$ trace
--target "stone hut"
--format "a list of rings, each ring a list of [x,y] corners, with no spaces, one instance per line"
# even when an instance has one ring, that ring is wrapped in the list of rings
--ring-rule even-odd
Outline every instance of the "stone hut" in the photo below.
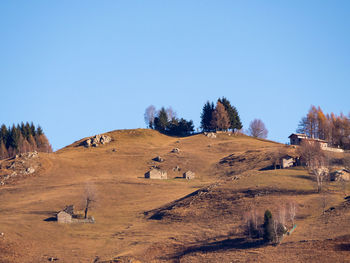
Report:
[[[187,179],[188,180],[194,179],[195,177],[195,173],[191,171],[188,171],[183,174],[183,178]]]
[[[57,215],[57,222],[60,223],[72,223],[72,215],[64,211],[60,211]]]
[[[57,215],[57,219],[58,223],[72,223],[73,220],[72,220],[74,213],[74,206],[72,205],[68,205],[70,206],[66,206],[64,210],[60,211]]]
[[[145,178],[152,179],[167,179],[167,172],[163,170],[159,169],[152,169],[146,173],[145,174]]]
[[[342,169],[335,171],[330,174],[330,177],[331,181],[350,181],[350,171],[346,169]]]
[[[295,159],[291,156],[287,155],[281,158],[281,167],[282,169],[294,166],[295,164]]]

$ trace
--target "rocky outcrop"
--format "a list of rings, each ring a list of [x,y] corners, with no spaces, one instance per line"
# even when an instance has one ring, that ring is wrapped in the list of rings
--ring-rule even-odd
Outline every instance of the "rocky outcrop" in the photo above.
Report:
[[[93,147],[97,147],[102,144],[103,145],[111,142],[112,140],[113,139],[109,136],[105,135],[97,135],[93,137],[91,137],[82,142],[81,145],[85,146],[86,148]]]
[[[209,138],[216,138],[216,134],[212,132],[204,132],[204,135],[208,137]]]
[[[19,154],[12,158],[2,162],[0,166],[0,185],[4,185],[8,183],[17,177],[25,176],[34,174],[40,165],[38,158],[39,157],[38,152],[34,151],[35,152],[30,152]]]

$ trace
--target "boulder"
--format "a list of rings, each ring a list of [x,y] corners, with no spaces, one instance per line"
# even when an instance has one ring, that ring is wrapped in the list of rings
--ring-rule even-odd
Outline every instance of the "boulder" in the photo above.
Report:
[[[171,152],[174,153],[179,153],[180,151],[180,149],[178,148],[174,148],[174,150],[173,148]]]
[[[174,170],[172,171],[180,171],[181,169],[178,165],[172,169]]]
[[[25,170],[25,174],[31,174],[35,172],[35,169],[32,167],[30,167]]]
[[[153,160],[159,162],[164,162],[165,160],[160,156],[155,157]]]
[[[203,134],[209,138],[216,138],[216,134],[212,132],[206,132]]]

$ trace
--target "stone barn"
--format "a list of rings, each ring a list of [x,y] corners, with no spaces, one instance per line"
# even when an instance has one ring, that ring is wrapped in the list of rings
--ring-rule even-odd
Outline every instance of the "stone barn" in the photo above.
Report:
[[[183,174],[183,178],[187,179],[188,180],[194,179],[195,177],[195,173],[191,171],[188,171]]]
[[[295,164],[295,159],[291,156],[287,155],[281,158],[281,167],[282,169],[294,166]]]
[[[167,179],[167,172],[160,169],[152,169],[146,173],[145,174],[145,178],[154,179]]]
[[[72,223],[72,215],[64,211],[60,211],[57,215],[57,219],[58,223]]]

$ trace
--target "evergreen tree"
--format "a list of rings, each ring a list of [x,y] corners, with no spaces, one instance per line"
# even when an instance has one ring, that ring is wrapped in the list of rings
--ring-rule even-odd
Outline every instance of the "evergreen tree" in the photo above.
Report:
[[[274,239],[274,235],[273,222],[272,213],[268,210],[266,210],[264,216],[264,221],[263,228],[264,232],[263,236],[265,241],[268,242],[272,242]]]
[[[14,151],[17,151],[19,146],[20,133],[20,129],[14,125],[13,125],[9,133],[9,135],[7,143],[7,148],[12,147]]]
[[[30,127],[31,133],[29,133],[33,136],[37,135],[36,134],[36,129],[33,123],[34,122],[31,122]]]
[[[8,157],[8,153],[6,147],[5,148],[5,144],[1,139],[0,142],[0,159],[4,159]]]
[[[2,123],[0,130],[0,142],[1,140],[6,148],[6,146],[8,138],[8,132],[9,134],[7,127],[3,124]]]
[[[154,128],[160,132],[165,133],[168,125],[168,117],[166,111],[164,107],[162,107],[158,114],[158,115],[154,120]]]
[[[201,126],[202,130],[207,132],[212,130],[212,128],[211,123],[214,110],[215,109],[214,104],[207,101],[205,105],[203,107],[201,115]]]
[[[43,131],[40,125],[37,127],[35,134],[36,132],[36,135],[41,136],[43,133]]]

